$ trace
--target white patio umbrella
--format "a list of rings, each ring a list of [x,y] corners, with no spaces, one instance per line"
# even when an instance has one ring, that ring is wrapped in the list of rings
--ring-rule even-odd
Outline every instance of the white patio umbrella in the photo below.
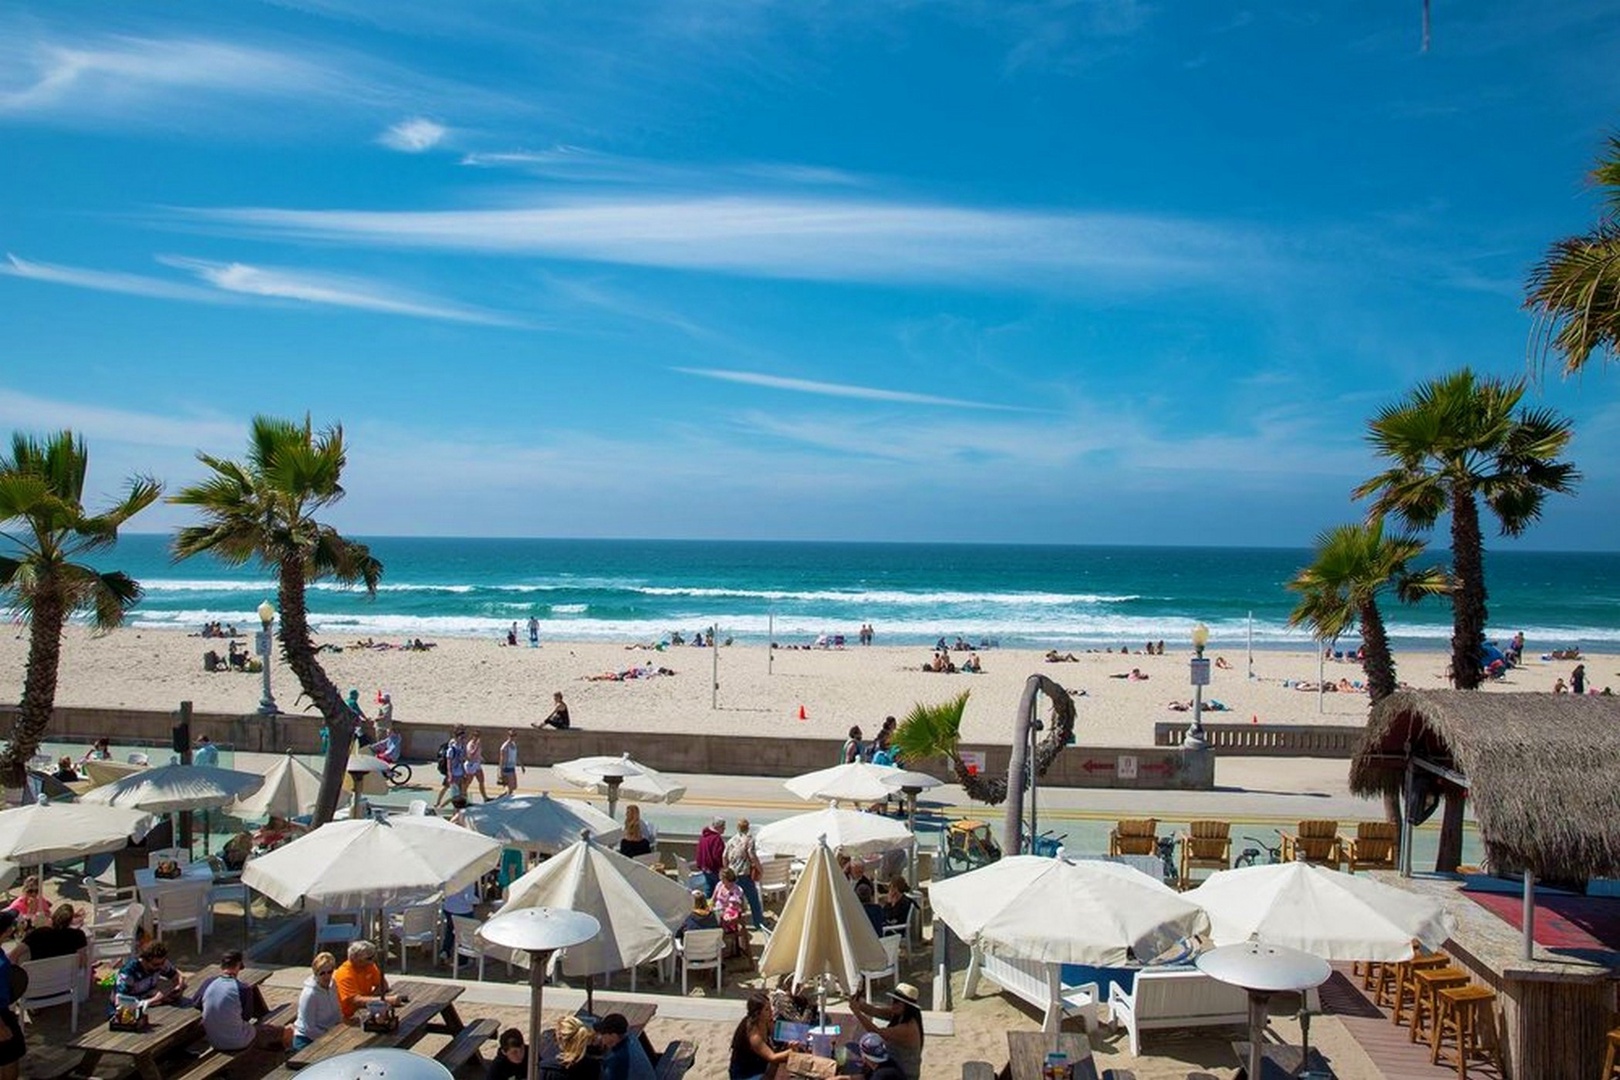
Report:
[[[139,809],[155,814],[220,808],[259,789],[264,781],[260,775],[211,766],[175,764],[145,769],[85,793],[80,802]]]
[[[790,974],[795,984],[831,978],[848,994],[856,993],[862,981],[861,971],[882,969],[886,963],[885,952],[850,882],[838,869],[832,850],[824,839],[811,845],[804,871],[784,904],[782,913],[762,952],[759,968],[764,979]]]
[[[276,816],[289,819],[311,814],[317,802],[321,778],[315,771],[288,752],[265,772],[262,786],[255,792],[234,802],[228,809],[231,814],[243,818],[255,819]]]
[[[590,756],[552,765],[555,774],[569,783],[615,799],[623,798],[647,802],[673,803],[685,796],[685,786],[632,759],[626,753],[619,756]]]
[[[242,882],[290,909],[305,901],[314,906],[337,908],[391,907],[427,903],[468,886],[497,864],[501,843],[439,818],[397,815],[384,820],[366,819],[329,823],[279,848],[249,860],[243,871]]]
[[[1240,944],[1254,938],[1267,944],[1293,948],[1330,961],[1374,960],[1395,962],[1411,958],[1414,938],[1428,949],[1438,949],[1450,935],[1451,923],[1438,902],[1364,877],[1299,862],[1255,866],[1217,872],[1184,896],[1208,912],[1216,945]]]
[[[461,814],[469,826],[508,845],[552,855],[578,841],[584,832],[589,832],[598,843],[615,847],[622,835],[622,829],[613,818],[583,801],[551,798],[547,793],[536,796],[507,797],[469,807]]]
[[[963,940],[996,956],[1056,963],[1120,966],[1127,961],[1127,949],[1135,949],[1138,959],[1151,959],[1162,950],[1161,943],[1209,932],[1210,920],[1198,906],[1153,878],[1129,866],[1093,860],[1077,861],[1015,854],[966,873],[932,883],[930,901],[936,918],[943,920]]]
[[[154,824],[152,814],[140,810],[83,803],[42,803],[0,811],[0,859],[16,864],[32,866],[52,862],[69,861],[121,849],[132,839],[140,841]]]
[[[588,914],[600,922],[600,931],[594,938],[562,950],[557,962],[565,975],[586,976],[615,972],[664,958],[674,951],[674,933],[692,907],[691,892],[664,875],[600,845],[591,837],[576,842],[509,884],[501,915],[531,907],[560,908]]]
[[[804,800],[828,800],[864,803],[881,802],[897,794],[900,789],[886,782],[889,777],[902,775],[904,771],[893,766],[882,766],[864,762],[852,762],[796,776],[784,782],[784,787]],[[938,782],[926,777],[932,784]]]
[[[82,770],[89,779],[93,789],[111,783],[135,773],[147,770],[150,765],[106,760],[89,760],[82,763]]]
[[[779,820],[760,827],[756,834],[756,844],[761,852],[799,857],[808,856],[823,840],[831,850],[852,855],[869,855],[907,848],[914,843],[914,837],[904,823],[876,814],[833,808],[828,808]]]

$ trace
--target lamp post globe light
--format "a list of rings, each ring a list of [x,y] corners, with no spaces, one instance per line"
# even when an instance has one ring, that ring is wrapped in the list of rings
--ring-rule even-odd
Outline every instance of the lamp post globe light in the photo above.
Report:
[[[1203,656],[1209,637],[1208,628],[1200,621],[1192,628],[1191,639],[1196,653],[1190,663],[1190,680],[1195,692],[1191,725],[1184,738],[1183,747],[1187,749],[1208,749],[1208,740],[1202,724],[1202,687],[1210,683],[1210,661]]]
[[[279,709],[271,691],[271,661],[273,649],[272,627],[277,612],[267,598],[258,606],[257,611],[262,627],[257,643],[262,665],[262,695],[258,710],[260,715],[277,715]]]

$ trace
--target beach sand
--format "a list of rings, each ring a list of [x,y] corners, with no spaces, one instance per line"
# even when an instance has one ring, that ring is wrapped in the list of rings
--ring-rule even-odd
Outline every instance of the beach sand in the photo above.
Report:
[[[1094,746],[1151,746],[1154,722],[1191,716],[1168,708],[1171,701],[1189,701],[1188,650],[1163,656],[1076,652],[1076,662],[1048,663],[1038,650],[992,649],[981,652],[982,675],[924,673],[928,649],[877,646],[827,650],[777,649],[773,660],[765,646],[677,647],[656,651],[617,644],[544,642],[541,648],[506,647],[485,639],[442,639],[428,652],[353,648],[352,642],[327,638],[343,652],[323,652],[319,658],[340,689],[359,688],[363,706],[373,712],[378,691],[392,693],[397,721],[408,724],[522,726],[548,715],[552,691],[563,691],[576,727],[632,732],[648,730],[842,739],[852,724],[872,734],[887,714],[902,717],[917,703],[934,705],[969,691],[962,733],[967,742],[1008,741],[1026,678],[1039,672],[1083,696],[1077,700],[1081,741]],[[64,636],[58,705],[172,710],[185,699],[204,712],[251,713],[260,702],[259,674],[204,672],[201,656],[209,649],[224,653],[226,642],[167,631],[123,629],[100,638],[73,627]],[[1203,699],[1228,705],[1227,711],[1206,711],[1206,722],[1362,725],[1366,717],[1365,694],[1302,692],[1286,684],[1318,679],[1319,658],[1308,652],[1255,652],[1251,681],[1242,649],[1210,648],[1232,666],[1214,669]],[[1525,664],[1485,692],[1550,691],[1558,678],[1568,679],[1575,661],[1544,661],[1527,651]],[[1398,676],[1417,689],[1442,689],[1448,656],[1431,652],[1397,654]],[[20,700],[27,650],[26,636],[0,635],[0,700]],[[272,666],[272,688],[284,712],[302,712],[296,680],[279,658]],[[1590,687],[1620,686],[1620,656],[1584,657]],[[590,677],[650,664],[676,673],[623,681],[594,681]],[[1321,666],[1329,682],[1366,680],[1358,664],[1328,661]],[[1148,677],[1140,682],[1118,677],[1134,667]],[[717,691],[710,690],[718,659]]]

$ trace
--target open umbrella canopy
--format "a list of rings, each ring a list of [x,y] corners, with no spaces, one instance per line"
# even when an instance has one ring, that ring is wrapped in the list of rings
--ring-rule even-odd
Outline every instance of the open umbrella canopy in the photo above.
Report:
[[[577,800],[553,799],[547,794],[503,798],[466,808],[462,815],[467,824],[481,833],[513,846],[552,855],[578,841],[586,831],[602,845],[617,845],[623,831],[614,819],[586,803]]]
[[[823,838],[833,851],[856,855],[871,855],[908,847],[915,841],[905,823],[876,814],[833,808],[828,808],[779,820],[760,827],[756,834],[756,844],[761,852],[798,857],[810,855]]]
[[[593,916],[600,924],[600,934],[559,954],[562,973],[579,976],[612,972],[660,959],[674,949],[673,931],[681,925],[692,904],[690,892],[661,873],[601,846],[593,840],[579,840],[510,884],[501,915],[528,907],[564,908]]]
[[[89,779],[93,788],[113,783],[123,778],[148,769],[150,765],[108,760],[97,760],[93,759],[81,763],[81,769]]]
[[[1153,959],[1170,941],[1209,932],[1210,920],[1197,905],[1146,874],[1126,865],[1094,860],[1075,861],[1016,854],[971,871],[932,883],[930,901],[935,915],[964,940],[998,956],[1047,962],[1117,966],[1127,962],[1127,950],[1134,950],[1138,959]]]
[[[554,773],[567,782],[600,794],[608,794],[610,789],[607,777],[611,775],[622,777],[617,796],[623,800],[671,803],[679,801],[686,793],[685,786],[632,759],[626,753],[619,756],[590,756],[552,765]]]
[[[884,782],[889,777],[901,775],[903,771],[893,766],[883,766],[854,761],[794,777],[784,782],[784,787],[804,800],[832,800],[868,803],[882,801],[897,794],[898,788]]]
[[[244,883],[290,909],[303,903],[331,908],[398,906],[430,902],[466,887],[498,864],[501,843],[439,818],[398,815],[384,820],[367,819],[329,823],[245,864],[242,877]]]
[[[810,849],[805,869],[784,904],[782,913],[761,955],[759,969],[764,979],[790,974],[795,984],[812,982],[828,975],[847,993],[855,993],[861,982],[861,971],[882,969],[886,962],[884,950],[850,882],[838,869],[832,851],[825,842],[817,842]]]
[[[1238,944],[1254,938],[1266,943],[1300,950],[1331,961],[1373,960],[1394,962],[1411,958],[1414,939],[1429,949],[1439,949],[1450,935],[1449,921],[1438,902],[1364,877],[1299,862],[1290,862],[1219,871],[1184,896],[1208,912],[1216,945]]]
[[[138,809],[156,814],[192,810],[217,809],[257,790],[263,783],[263,776],[212,766],[175,764],[141,770],[85,793],[81,802]]]
[[[24,866],[71,860],[122,849],[132,839],[141,840],[153,824],[152,814],[140,810],[83,803],[59,802],[28,805],[0,811],[0,859]]]
[[[312,814],[317,801],[321,779],[316,772],[289,752],[274,763],[264,775],[262,786],[256,791],[232,804],[228,810],[238,817],[254,819],[277,816],[289,819]]]

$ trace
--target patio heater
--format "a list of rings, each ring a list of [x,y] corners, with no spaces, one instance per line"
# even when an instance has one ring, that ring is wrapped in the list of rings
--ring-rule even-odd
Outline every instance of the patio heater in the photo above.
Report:
[[[272,694],[271,685],[271,661],[273,648],[272,627],[277,612],[267,598],[258,606],[257,611],[262,627],[256,643],[261,657],[262,669],[262,695],[258,710],[260,715],[275,715],[279,713],[279,708]]]
[[[1269,1000],[1275,992],[1301,991],[1320,985],[1332,975],[1332,969],[1325,959],[1297,950],[1252,940],[1245,943],[1221,947],[1202,954],[1194,961],[1197,968],[1219,981],[1244,988],[1248,992],[1250,1019],[1248,1077],[1264,1077],[1263,1037]],[[1304,1065],[1309,1063],[1308,1041],[1302,1052]]]
[[[1195,691],[1192,722],[1183,740],[1183,750],[1207,750],[1209,743],[1202,724],[1202,688],[1210,682],[1211,662],[1203,655],[1209,636],[1208,628],[1200,621],[1192,628],[1191,639],[1196,655],[1190,660],[1190,681]]]
[[[539,1080],[538,1062],[542,1027],[542,1001],[545,972],[555,951],[594,939],[601,931],[600,921],[588,914],[560,908],[532,907],[502,913],[491,918],[478,932],[488,941],[501,946],[526,951],[530,957],[529,980],[531,990],[529,1024],[530,1029],[527,1080]]]
[[[941,781],[929,775],[910,771],[896,770],[895,774],[883,777],[884,786],[900,791],[906,802],[907,826],[913,837],[908,859],[908,880],[915,886],[917,879],[916,806],[918,797],[922,791],[941,786]]]
[[[600,777],[607,787],[608,812],[609,818],[614,817],[620,788],[627,777],[641,775],[641,770],[631,762],[621,758],[614,761],[589,765],[582,770]]]
[[[452,1080],[453,1074],[444,1066],[433,1059],[409,1050],[395,1049],[369,1049],[342,1054],[311,1065],[299,1075],[314,1080],[416,1080]]]
[[[352,794],[350,813],[350,820],[361,820],[362,789],[368,776],[387,772],[389,766],[373,755],[362,753],[350,754],[345,770],[351,778]]]

